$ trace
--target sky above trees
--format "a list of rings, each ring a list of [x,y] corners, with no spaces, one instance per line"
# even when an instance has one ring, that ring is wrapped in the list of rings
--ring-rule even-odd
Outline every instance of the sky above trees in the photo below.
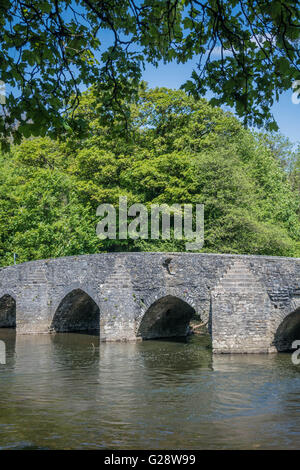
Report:
[[[189,78],[194,66],[194,61],[192,60],[185,64],[178,64],[174,63],[170,64],[166,64],[160,63],[158,69],[148,64],[143,74],[143,79],[147,82],[151,88],[158,87],[166,87],[179,89],[182,83]],[[282,94],[277,102],[271,107],[271,111],[279,127],[279,131],[295,143],[300,142],[300,103],[295,105],[292,101],[292,88]],[[212,93],[207,93],[208,98]]]

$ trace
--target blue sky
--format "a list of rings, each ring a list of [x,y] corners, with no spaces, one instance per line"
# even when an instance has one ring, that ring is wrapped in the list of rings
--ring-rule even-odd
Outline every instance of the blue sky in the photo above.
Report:
[[[157,87],[179,88],[186,80],[190,78],[193,68],[195,68],[195,62],[190,61],[186,64],[182,64],[172,63],[164,65],[163,64],[156,68],[148,64],[142,78],[149,83],[150,88]],[[272,111],[281,133],[288,137],[293,143],[300,142],[300,104],[292,104],[292,88],[290,92],[286,92],[280,96],[280,101],[273,106]]]
[[[145,80],[151,88],[158,87],[164,87],[178,89],[184,82],[190,78],[192,72],[196,67],[197,58],[190,60],[185,64],[177,64],[175,61],[168,64],[161,63],[158,68],[147,63],[143,76],[143,80]],[[280,132],[287,137],[294,143],[300,142],[300,104],[293,104],[292,99],[293,89],[280,96],[279,102],[272,107],[272,112],[279,127]],[[103,30],[101,37],[102,48],[105,49],[112,44],[114,37],[111,31]],[[215,47],[214,58],[219,58],[220,54],[217,47]],[[101,63],[101,50],[96,52],[95,56]],[[213,96],[208,93],[207,97]]]

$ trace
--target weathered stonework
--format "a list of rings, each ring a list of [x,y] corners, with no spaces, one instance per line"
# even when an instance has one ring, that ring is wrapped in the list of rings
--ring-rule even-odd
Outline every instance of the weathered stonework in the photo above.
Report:
[[[190,316],[196,312],[207,325],[212,338],[213,351],[217,353],[238,352],[269,352],[288,349],[300,331],[300,258],[183,253],[105,253],[36,261],[0,269],[0,327],[12,326],[16,323],[17,333],[47,333],[53,331],[74,331],[99,328],[101,341],[125,341],[187,334]]]
[[[249,352],[268,352],[273,350],[272,341],[272,333],[270,330],[270,322],[268,318],[272,316],[273,306],[269,296],[265,287],[241,260],[235,260],[233,264],[212,290],[212,334],[216,352],[242,352],[246,349]]]

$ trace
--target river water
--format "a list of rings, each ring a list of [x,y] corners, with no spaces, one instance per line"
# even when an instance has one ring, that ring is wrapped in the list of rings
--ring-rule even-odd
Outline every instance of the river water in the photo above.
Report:
[[[1,329],[0,339],[5,341],[7,350],[7,364],[0,366],[0,449],[295,449],[300,447],[300,366],[292,365],[291,354],[250,355],[212,355],[209,336],[193,336],[188,342],[170,341],[147,341],[139,343],[99,343],[99,337],[89,334],[23,335],[16,336],[14,330]]]

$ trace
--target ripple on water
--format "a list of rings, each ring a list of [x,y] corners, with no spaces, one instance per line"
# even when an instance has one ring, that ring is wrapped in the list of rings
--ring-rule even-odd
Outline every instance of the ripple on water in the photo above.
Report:
[[[299,443],[300,415],[300,399],[298,394],[300,383],[299,367],[293,366],[289,354],[255,355],[230,355],[212,356],[209,337],[193,337],[189,342],[167,341],[147,341],[140,343],[99,344],[99,338],[93,335],[71,334],[24,336],[16,337],[14,332],[0,330],[0,340],[4,334],[8,353],[7,364],[0,366],[0,448],[26,449],[95,448],[118,449],[147,448],[151,449],[254,448],[297,448]]]

